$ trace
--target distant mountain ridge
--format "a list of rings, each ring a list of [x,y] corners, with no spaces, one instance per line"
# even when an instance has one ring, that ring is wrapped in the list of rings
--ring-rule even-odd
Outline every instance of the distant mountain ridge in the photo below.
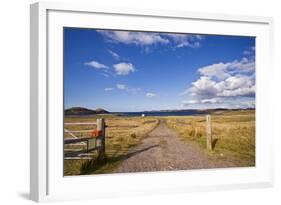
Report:
[[[108,114],[109,112],[101,108],[97,108],[96,110],[92,110],[87,108],[79,107],[74,107],[70,108],[64,110],[65,115],[86,115],[103,114]]]
[[[144,113],[155,112],[174,112],[191,111],[195,111],[204,113],[220,111],[230,111],[247,110],[255,110],[255,108],[208,108],[210,109],[206,108],[208,109],[175,109],[159,110],[151,110],[143,111]]]

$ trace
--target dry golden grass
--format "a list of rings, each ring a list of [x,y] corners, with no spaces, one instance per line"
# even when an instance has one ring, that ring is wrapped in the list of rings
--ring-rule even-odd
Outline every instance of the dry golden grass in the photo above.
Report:
[[[215,156],[225,156],[230,158],[236,161],[237,166],[255,166],[255,110],[249,111],[231,111],[216,113],[212,113],[212,124],[213,146],[214,147],[213,151],[208,153],[209,154]],[[185,142],[193,142],[197,144],[201,147],[205,149],[206,147],[206,129],[206,121],[205,116],[187,116],[183,117],[166,117],[166,121],[169,127],[173,128]]]
[[[98,164],[95,159],[91,160],[64,160],[64,175],[94,174],[95,173],[109,173],[115,169],[126,157],[130,148],[140,144],[143,138],[158,125],[160,117],[165,119],[169,127],[175,130],[184,142],[198,144],[209,155],[214,158],[223,156],[224,159],[234,161],[237,166],[255,166],[255,111],[225,111],[212,113],[212,125],[214,144],[214,149],[210,152],[206,151],[206,120],[204,116],[148,117],[123,117],[111,115],[103,115],[87,117],[66,117],[64,122],[95,122],[97,118],[104,118],[107,125],[106,132],[106,153],[107,159],[103,164]],[[67,126],[66,128],[73,130],[96,129],[92,126],[79,126]],[[83,134],[78,137],[84,137],[88,134]],[[66,133],[65,138],[69,137]]]
[[[157,118],[151,117],[147,117],[143,118],[139,117],[122,117],[111,115],[84,117],[66,117],[64,122],[95,122],[97,118],[104,118],[107,126],[106,131],[106,155],[107,159],[105,164],[97,164],[95,160],[64,160],[64,175],[90,174],[91,173],[101,173],[108,172],[116,167],[121,161],[128,153],[128,149],[141,143],[144,136],[156,127],[159,121]],[[71,130],[75,130],[96,129],[92,126],[80,126],[76,125],[74,126],[66,126],[65,128]],[[80,137],[86,137],[87,133],[77,135]],[[66,138],[70,137],[69,134],[64,133],[64,137]],[[65,147],[65,149],[74,147]],[[84,148],[81,145],[80,148]]]

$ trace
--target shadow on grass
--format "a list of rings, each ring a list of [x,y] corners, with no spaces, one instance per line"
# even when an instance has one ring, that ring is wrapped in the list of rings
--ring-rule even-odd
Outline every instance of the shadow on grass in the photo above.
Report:
[[[213,138],[212,145],[212,149],[214,149],[217,143],[218,139],[219,138],[215,138],[214,140]]]
[[[123,161],[142,152],[146,151],[155,147],[157,147],[160,145],[154,145],[138,150],[134,150],[126,154],[120,154],[122,155],[107,157],[107,155],[103,161],[99,161],[96,159],[87,160],[87,161],[83,163],[80,169],[80,174],[83,175],[90,174],[102,168],[107,165],[113,165]]]

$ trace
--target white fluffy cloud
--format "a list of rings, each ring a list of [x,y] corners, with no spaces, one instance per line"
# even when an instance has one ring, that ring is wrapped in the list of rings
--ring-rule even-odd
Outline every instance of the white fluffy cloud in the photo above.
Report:
[[[216,86],[218,90],[217,96],[232,97],[238,96],[251,97],[255,96],[255,81],[253,77],[251,77],[243,75],[238,75],[240,76],[232,76],[228,78],[224,81],[217,83]]]
[[[218,63],[206,66],[198,69],[198,72],[202,75],[204,76],[215,77],[219,79],[224,79],[230,76],[229,72],[228,74],[227,71],[227,67],[231,64],[229,63],[225,63],[219,62],[221,63]]]
[[[247,76],[243,75],[239,75],[235,76],[231,76],[224,81],[217,83],[217,87],[221,90],[234,90],[243,87],[249,87],[253,86],[254,82],[252,77]]]
[[[116,84],[116,87],[121,90],[124,90],[128,87],[124,84]]]
[[[163,34],[163,36],[167,37],[179,48],[184,47],[188,47],[195,48],[200,47],[200,41],[204,39],[205,38],[201,35],[185,34]]]
[[[127,75],[132,72],[135,72],[135,68],[132,63],[128,63],[123,62],[115,64],[112,66],[114,70],[117,75]],[[112,69],[108,66],[96,61],[92,61],[88,62],[85,62],[84,65],[92,67],[98,70],[101,70],[103,76],[108,77],[114,74]],[[118,57],[119,59],[119,55],[113,52],[112,51],[112,55]]]
[[[251,73],[253,73],[255,70],[255,63],[254,59],[249,59],[245,57],[243,57],[240,61],[236,60],[235,60],[231,62],[224,63],[222,62],[214,64],[213,64],[199,68],[198,71],[201,75],[219,79],[220,80],[225,79],[229,77],[234,74]]]
[[[200,41],[204,40],[204,36],[200,35],[188,34],[170,34],[164,33],[144,32],[140,32],[118,31],[107,31],[99,30],[98,32],[102,34],[109,42],[120,43],[129,44],[133,44],[143,46],[148,46],[158,44],[171,44],[178,48],[183,47],[187,47],[196,48],[200,46]]]
[[[93,67],[96,69],[108,69],[109,67],[103,64],[93,60],[93,61],[83,63],[88,66]]]
[[[236,101],[240,107],[254,107],[253,105],[254,101],[247,101],[248,104],[242,103],[244,98],[247,99],[253,99],[255,96],[255,65],[254,58],[245,58],[245,57],[240,60],[241,61],[235,60],[231,62],[223,63],[222,62],[202,67],[198,69],[200,76],[196,81],[192,82],[191,87],[182,93],[188,95],[189,99],[183,102],[184,105],[197,104],[220,104],[225,105],[226,102],[235,104]],[[251,102],[252,104],[248,103]]]
[[[119,63],[114,65],[113,66],[117,75],[127,75],[131,72],[134,72],[135,70],[134,66],[130,63],[126,63],[122,62],[123,63]]]
[[[154,93],[146,93],[146,97],[151,98],[156,97],[156,94]]]
[[[250,55],[251,53],[251,51],[247,50],[243,51],[243,54],[246,55]]]
[[[239,75],[240,76],[232,76],[222,81],[217,82],[211,79],[210,77],[202,76],[196,81],[191,84],[194,85],[185,92],[186,93],[190,93],[192,97],[193,96],[197,98],[202,99],[217,97],[232,97],[236,96],[253,97],[255,94],[255,83],[253,78],[252,77]]]
[[[137,32],[119,31],[98,31],[102,34],[110,41],[116,42],[119,43],[131,44],[142,45],[150,45],[159,43],[164,44],[169,43],[169,40],[161,37],[158,33],[146,32]]]
[[[220,98],[212,98],[208,99],[203,99],[202,98],[201,103],[205,104],[206,103],[211,104],[222,103],[222,99]]]
[[[243,54],[247,56],[250,55],[255,55],[255,46],[249,48],[245,50],[244,50]]]
[[[217,93],[216,82],[212,80],[211,79],[210,77],[202,76],[198,80],[192,83],[193,86],[187,91],[190,92],[192,96],[201,96],[206,97],[215,96]]]
[[[183,105],[186,106],[187,105],[201,103],[197,100],[185,100],[187,101],[183,101]]]
[[[239,61],[236,60],[232,62],[229,66],[230,71],[231,70],[234,70],[234,72],[245,73],[247,73],[254,72],[255,68],[255,63],[254,59],[249,59],[245,57],[243,58]]]
[[[142,91],[142,89],[140,88],[131,87],[124,84],[122,84],[118,83],[117,85],[116,83],[116,88],[120,90],[125,91],[130,94],[136,94]]]
[[[108,87],[109,88],[105,88],[104,91],[110,91],[114,90],[114,88]]]
[[[218,96],[231,97],[243,96],[244,97],[254,97],[255,95],[255,86],[250,86],[252,87],[243,87],[232,90],[225,90],[220,93],[218,93]]]
[[[191,100],[183,101],[183,105],[185,106],[193,104],[214,104],[221,103],[223,102],[221,98],[208,98],[210,99],[206,98],[208,99],[196,100]]]

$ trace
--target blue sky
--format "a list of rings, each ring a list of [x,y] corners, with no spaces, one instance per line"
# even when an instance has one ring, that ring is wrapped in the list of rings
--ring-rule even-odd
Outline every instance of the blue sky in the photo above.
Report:
[[[65,108],[80,106],[95,109],[100,107],[112,112],[175,109],[235,108],[255,107],[255,37],[249,37],[209,35],[159,33],[155,32],[138,32],[69,28],[64,28],[64,94]]]

